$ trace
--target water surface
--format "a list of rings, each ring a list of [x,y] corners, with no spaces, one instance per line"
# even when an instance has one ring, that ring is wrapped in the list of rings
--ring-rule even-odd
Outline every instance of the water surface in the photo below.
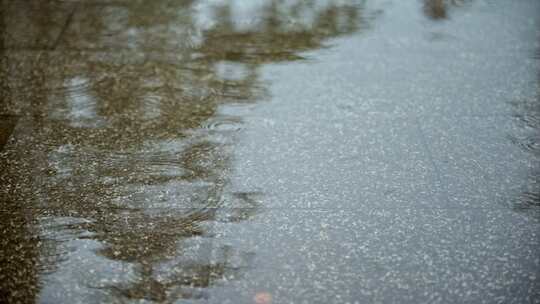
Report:
[[[0,290],[0,302],[47,303],[305,303],[401,303],[437,302],[536,303],[539,298],[540,262],[538,176],[538,51],[539,7],[537,1],[338,1],[212,1],[168,0],[150,1],[4,0],[0,2]]]

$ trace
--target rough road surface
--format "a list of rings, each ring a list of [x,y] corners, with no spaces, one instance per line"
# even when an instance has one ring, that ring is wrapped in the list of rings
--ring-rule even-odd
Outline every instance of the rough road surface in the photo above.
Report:
[[[0,303],[412,303],[540,303],[540,1],[534,0],[245,0],[0,0]]]

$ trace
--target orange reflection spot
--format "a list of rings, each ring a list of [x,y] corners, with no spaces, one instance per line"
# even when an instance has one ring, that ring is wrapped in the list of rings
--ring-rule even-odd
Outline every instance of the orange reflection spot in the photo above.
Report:
[[[272,297],[270,293],[266,292],[259,292],[254,296],[254,300],[256,304],[271,304],[272,300]]]

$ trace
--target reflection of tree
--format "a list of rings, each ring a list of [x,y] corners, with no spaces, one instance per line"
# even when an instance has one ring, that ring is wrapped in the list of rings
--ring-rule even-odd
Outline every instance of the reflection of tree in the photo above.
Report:
[[[448,18],[448,13],[449,7],[459,6],[463,5],[467,1],[471,0],[424,0],[423,8],[425,15],[431,19],[435,20]]]
[[[206,259],[195,257],[188,261],[179,259],[190,246],[187,241],[197,238],[212,240],[208,223],[217,221],[236,222],[248,219],[258,210],[257,193],[232,193],[228,188],[227,175],[230,164],[230,130],[208,122],[220,119],[219,105],[252,102],[266,95],[257,70],[265,63],[301,59],[300,52],[322,47],[325,39],[355,31],[360,23],[357,7],[331,4],[317,7],[312,1],[268,1],[259,19],[249,28],[238,29],[230,3],[212,8],[215,25],[200,29],[193,17],[192,1],[137,1],[104,4],[80,4],[64,34],[58,41],[57,50],[43,52],[30,68],[32,76],[18,78],[18,88],[32,100],[31,115],[25,117],[28,138],[20,139],[20,146],[8,151],[7,158],[25,164],[18,166],[7,164],[1,179],[19,185],[7,198],[21,205],[36,204],[47,211],[49,217],[71,217],[86,220],[68,226],[70,230],[91,232],[89,238],[104,245],[97,253],[109,260],[132,264],[138,277],[133,281],[93,287],[109,291],[112,296],[163,302],[179,298],[197,298],[205,295],[201,290],[226,276],[238,277],[249,262],[251,254],[220,246],[212,250],[223,253],[217,258]],[[221,65],[239,74],[230,78],[218,71]],[[244,266],[232,265],[230,255],[240,256]],[[155,273],[163,263],[171,268],[159,277]],[[225,117],[224,123],[239,124],[235,117]],[[300,16],[307,11],[314,17],[307,22]],[[35,26],[47,33],[47,22]],[[18,155],[19,149],[25,149],[26,154]]]
[[[273,1],[261,19],[256,22],[254,28],[241,31],[234,31],[234,20],[231,14],[230,7],[226,6],[220,7],[218,15],[220,19],[219,25],[205,33],[205,43],[199,48],[205,59],[214,61],[221,60],[228,60],[258,64],[286,60],[301,59],[299,52],[322,47],[323,39],[355,31],[358,26],[358,10],[351,6],[332,6],[318,14],[313,23],[308,27],[295,23],[294,15],[302,8],[296,7],[288,14],[283,14],[278,8],[278,1]]]

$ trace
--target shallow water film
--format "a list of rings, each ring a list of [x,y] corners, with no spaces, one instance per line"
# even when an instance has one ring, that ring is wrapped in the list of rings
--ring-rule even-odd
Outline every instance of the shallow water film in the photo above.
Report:
[[[0,0],[0,303],[462,303],[540,303],[540,0],[527,0]]]

